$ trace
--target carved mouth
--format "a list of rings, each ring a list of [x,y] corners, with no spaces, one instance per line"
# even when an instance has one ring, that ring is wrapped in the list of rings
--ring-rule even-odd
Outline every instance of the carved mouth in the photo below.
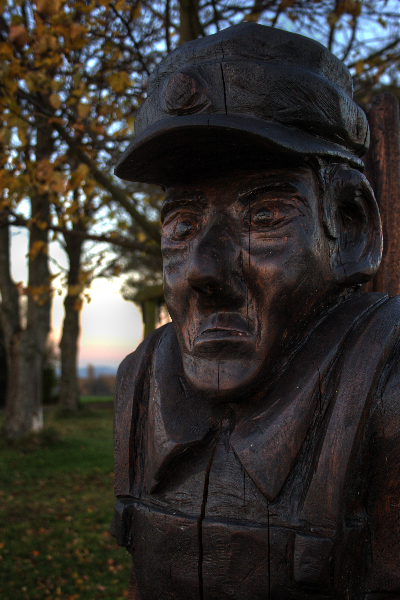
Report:
[[[208,341],[227,340],[237,338],[250,338],[254,333],[254,328],[251,322],[238,313],[219,312],[212,315],[203,321],[200,326],[194,341],[194,345]]]

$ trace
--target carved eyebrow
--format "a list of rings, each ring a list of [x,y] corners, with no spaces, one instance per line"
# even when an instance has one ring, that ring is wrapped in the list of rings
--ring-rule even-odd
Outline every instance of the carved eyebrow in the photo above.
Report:
[[[203,193],[199,191],[193,192],[182,192],[178,194],[171,194],[171,198],[167,196],[163,203],[161,210],[161,222],[167,213],[175,208],[181,207],[187,205],[194,205],[198,206],[202,208],[206,205],[206,201],[205,197]]]
[[[273,192],[284,193],[289,193],[293,195],[303,203],[304,205],[309,206],[307,199],[300,191],[299,187],[289,182],[284,182],[280,179],[278,180],[272,180],[268,182],[257,184],[250,184],[247,189],[244,189],[239,192],[236,199],[240,204],[245,205],[255,196],[258,196],[263,193],[269,193]]]

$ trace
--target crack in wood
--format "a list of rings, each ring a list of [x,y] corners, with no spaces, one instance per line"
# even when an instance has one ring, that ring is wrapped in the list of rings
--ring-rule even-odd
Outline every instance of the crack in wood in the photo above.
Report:
[[[199,592],[199,599],[204,600],[203,581],[203,533],[202,529],[205,513],[208,495],[209,481],[211,468],[214,456],[222,428],[222,421],[220,421],[219,428],[210,455],[205,474],[203,493],[200,515],[197,522],[198,542],[198,570]]]

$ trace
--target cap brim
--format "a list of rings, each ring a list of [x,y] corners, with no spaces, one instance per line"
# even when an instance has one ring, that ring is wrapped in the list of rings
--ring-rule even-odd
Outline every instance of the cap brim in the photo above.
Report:
[[[241,165],[255,164],[287,154],[300,157],[316,155],[347,162],[359,170],[363,168],[363,161],[342,146],[294,128],[289,128],[278,123],[237,115],[203,114],[169,117],[148,128],[131,143],[119,160],[115,169],[115,175],[124,180],[159,184],[164,185],[188,178],[191,174],[213,170],[222,170],[230,167],[235,168]]]

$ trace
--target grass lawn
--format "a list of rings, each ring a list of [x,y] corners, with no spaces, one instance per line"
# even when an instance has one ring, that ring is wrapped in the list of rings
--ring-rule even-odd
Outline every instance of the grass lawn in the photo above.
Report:
[[[80,399],[81,403],[86,404],[90,403],[105,402],[112,402],[113,400],[113,396],[100,396],[102,397],[94,396],[81,396]]]
[[[126,598],[131,560],[125,549],[117,547],[108,530],[112,517],[114,501],[113,486],[113,472],[112,409],[88,406],[75,416],[59,417],[55,409],[45,412],[45,426],[48,432],[39,439],[34,438],[11,448],[2,441],[0,450],[0,599],[5,600],[116,600]]]

